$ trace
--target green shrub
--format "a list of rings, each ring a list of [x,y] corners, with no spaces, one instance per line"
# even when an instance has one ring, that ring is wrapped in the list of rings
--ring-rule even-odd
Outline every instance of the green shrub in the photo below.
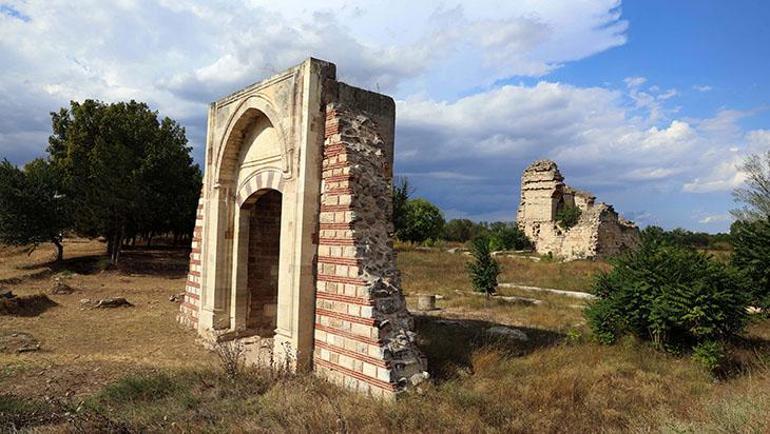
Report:
[[[494,251],[503,250],[521,250],[531,247],[531,243],[524,233],[519,229],[516,223],[508,222],[494,222],[489,227],[489,231],[490,249]]]
[[[654,240],[644,240],[638,249],[615,259],[612,271],[599,275],[593,289],[598,299],[589,305],[585,312],[596,339],[603,343],[614,343],[621,335],[630,334],[653,342],[656,347],[674,353],[688,351],[705,342],[722,342],[743,330],[747,319],[746,309],[748,297],[740,284],[738,276],[726,266],[695,250],[667,244]]]
[[[717,341],[704,341],[693,348],[692,358],[701,365],[713,373],[717,372],[722,368],[727,357],[726,352],[722,343]]]
[[[732,257],[732,263],[744,276],[751,299],[749,301],[752,305],[766,309],[770,308],[770,217],[766,220],[760,220],[753,222],[736,222],[733,226],[733,235],[734,253]]]
[[[472,284],[475,290],[479,292],[484,293],[488,296],[496,292],[497,284],[497,278],[500,273],[500,267],[496,260],[491,256],[489,246],[489,240],[483,236],[473,240],[471,252],[474,260],[468,264],[468,270]]]
[[[581,209],[577,207],[565,207],[557,212],[556,217],[556,221],[560,223],[564,229],[568,229],[576,225],[578,222],[582,213]]]

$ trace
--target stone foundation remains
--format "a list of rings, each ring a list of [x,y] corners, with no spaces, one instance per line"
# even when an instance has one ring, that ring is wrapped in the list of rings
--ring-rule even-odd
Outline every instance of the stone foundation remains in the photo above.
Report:
[[[395,107],[392,98],[337,82],[334,64],[310,59],[301,65],[210,104],[204,181],[192,249],[186,294],[178,320],[210,339],[239,339],[255,347],[248,350],[250,361],[310,370],[349,389],[376,396],[392,397],[427,378],[425,358],[416,347],[413,321],[401,292],[392,243],[392,204],[391,193]]]
[[[517,224],[533,243],[536,251],[540,254],[551,254],[565,260],[600,258],[616,255],[626,249],[635,247],[639,242],[639,229],[631,222],[618,215],[611,205],[595,202],[595,197],[590,193],[573,189],[565,184],[562,176],[555,162],[548,160],[537,160],[524,170],[521,183],[521,199],[517,214]],[[557,220],[557,216],[562,210],[576,206],[582,211],[577,224],[570,228],[565,228]]]

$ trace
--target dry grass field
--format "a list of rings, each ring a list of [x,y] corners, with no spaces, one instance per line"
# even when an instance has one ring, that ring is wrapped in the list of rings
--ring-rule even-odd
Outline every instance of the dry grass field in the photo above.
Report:
[[[438,311],[416,317],[422,347],[429,359],[432,381],[420,391],[390,404],[351,394],[308,375],[281,375],[250,369],[233,381],[226,378],[214,357],[195,343],[195,335],[176,326],[175,315],[179,305],[168,298],[184,289],[187,252],[163,248],[127,250],[121,267],[107,270],[103,243],[70,239],[65,248],[66,264],[53,270],[51,266],[52,252],[45,245],[30,255],[21,249],[0,248],[0,287],[21,296],[49,291],[56,276],[77,290],[71,295],[48,295],[57,304],[31,316],[0,316],[0,337],[26,332],[40,341],[39,352],[0,352],[0,432],[17,430],[33,432],[428,432],[717,432],[770,433],[770,322],[756,320],[736,348],[733,375],[716,380],[686,357],[675,357],[654,351],[645,344],[629,338],[612,347],[592,343],[582,315],[582,300],[503,289],[503,294],[537,298],[545,302],[538,305],[507,303],[471,295],[465,271],[466,256],[435,250],[403,250],[398,257],[407,296],[423,293],[442,294]],[[592,262],[533,262],[529,259],[501,257],[501,281],[568,290],[588,290],[595,273],[608,268],[607,264]],[[105,310],[81,308],[81,299],[97,299],[110,296],[124,296],[135,306]],[[484,331],[494,325],[511,325],[528,334],[528,341],[492,337]]]

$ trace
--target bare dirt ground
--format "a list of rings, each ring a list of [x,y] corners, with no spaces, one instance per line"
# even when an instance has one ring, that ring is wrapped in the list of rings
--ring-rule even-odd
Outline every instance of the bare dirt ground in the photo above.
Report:
[[[163,369],[197,366],[211,362],[211,355],[196,344],[194,334],[179,327],[174,320],[179,305],[168,298],[183,291],[187,267],[187,257],[185,251],[160,248],[127,250],[117,270],[106,270],[105,245],[97,241],[69,240],[65,248],[65,263],[59,267],[52,266],[53,250],[43,245],[29,256],[24,249],[4,247],[0,252],[0,288],[11,290],[18,296],[46,293],[57,305],[35,316],[0,316],[0,336],[21,332],[31,334],[40,342],[40,351],[17,354],[0,354],[0,390],[7,393],[38,397],[78,396],[91,394],[107,384],[128,374]],[[93,309],[81,306],[82,299],[96,300],[114,296],[124,297],[135,306],[112,309]],[[56,277],[75,289],[75,293],[64,295],[48,294]]]

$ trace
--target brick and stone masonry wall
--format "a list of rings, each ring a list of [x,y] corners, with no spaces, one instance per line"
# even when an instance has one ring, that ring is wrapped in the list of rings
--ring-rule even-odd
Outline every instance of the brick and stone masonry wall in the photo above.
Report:
[[[197,328],[198,318],[200,308],[201,288],[201,255],[203,223],[203,206],[204,200],[202,192],[197,209],[196,221],[192,241],[188,275],[185,288],[185,295],[178,316],[178,320],[182,325],[192,328]]]
[[[320,375],[347,388],[376,396],[390,397],[427,377],[425,359],[414,343],[413,322],[400,289],[400,276],[396,268],[391,236],[393,231],[392,222],[391,175],[390,160],[383,152],[383,141],[373,120],[360,110],[350,110],[338,102],[327,106],[323,159],[317,276],[316,313],[314,339],[314,368]]]

